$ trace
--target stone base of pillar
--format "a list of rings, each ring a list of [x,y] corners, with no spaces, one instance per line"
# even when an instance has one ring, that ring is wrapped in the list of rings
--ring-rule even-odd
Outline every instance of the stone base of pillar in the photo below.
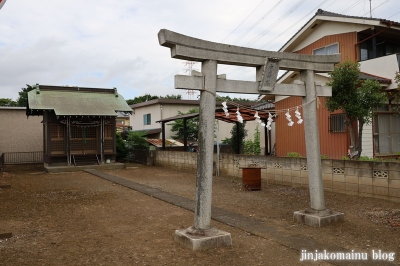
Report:
[[[344,221],[344,214],[340,212],[338,212],[332,211],[328,209],[320,211],[318,211],[310,209],[307,209],[303,211],[298,211],[294,212],[294,217],[293,215],[294,220],[300,223],[302,223],[310,226],[319,227],[331,224],[339,223]]]
[[[208,230],[196,230],[191,227],[187,229],[176,230],[174,240],[187,247],[194,251],[201,250],[232,245],[231,234],[227,232],[219,230],[215,228],[212,228]]]

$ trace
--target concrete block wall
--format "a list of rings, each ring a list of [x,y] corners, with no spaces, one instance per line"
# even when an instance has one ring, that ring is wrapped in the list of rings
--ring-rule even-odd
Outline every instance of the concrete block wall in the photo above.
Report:
[[[396,202],[400,202],[400,163],[394,162],[374,162],[322,159],[321,161],[324,190],[332,192],[358,196],[378,198]],[[250,164],[254,164],[264,168],[261,170],[262,178],[268,183],[272,183],[297,187],[298,186],[308,188],[308,179],[307,162],[306,158],[295,158],[264,156],[259,156],[228,154],[220,154],[220,175],[225,176],[232,176],[241,178],[242,174],[240,167],[246,166]],[[155,165],[195,172],[197,167],[197,153],[170,151],[156,151]],[[217,162],[217,157],[214,153],[214,167]]]
[[[44,120],[42,116],[30,116],[27,120],[26,109],[21,107],[0,107],[0,154],[7,152],[24,152],[43,151],[43,125],[40,121]]]

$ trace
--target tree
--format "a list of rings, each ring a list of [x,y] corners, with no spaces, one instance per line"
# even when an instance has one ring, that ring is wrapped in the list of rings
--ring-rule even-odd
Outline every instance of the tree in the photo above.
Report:
[[[152,95],[148,94],[146,94],[142,96],[138,96],[133,99],[126,100],[126,101],[128,104],[129,105],[135,104],[148,101],[155,99],[159,99],[159,96]]]
[[[152,100],[157,99],[176,99],[181,100],[181,95],[177,95],[171,94],[172,95],[167,94],[166,96],[158,96],[149,94],[145,94],[145,95],[135,97],[134,99],[129,99],[125,101],[130,105],[135,104]]]
[[[17,105],[23,107],[27,106],[28,92],[34,89],[39,84],[33,85],[32,86],[27,84],[26,83],[27,87],[26,88],[22,88],[20,92],[18,92],[19,96],[17,100]]]
[[[0,106],[8,106],[12,107],[13,106],[17,106],[17,102],[12,100],[13,99],[7,98],[0,98]]]
[[[253,150],[254,152],[254,142],[250,139],[248,139],[244,141],[244,154],[247,155],[254,155]]]
[[[186,120],[187,140],[196,141],[198,140],[198,128],[199,120],[198,116],[193,118],[189,119]],[[172,125],[171,130],[172,132],[176,132],[174,136],[172,136],[173,139],[178,140],[183,140],[184,138],[184,123],[183,119],[178,119],[167,125]],[[178,115],[191,114],[198,113],[200,109],[194,108],[185,113],[178,111]]]
[[[232,128],[230,132],[231,134],[231,138],[226,138],[221,142],[224,144],[229,144],[234,152],[236,153],[234,154],[240,154],[241,147],[244,145],[244,140],[247,135],[247,131],[245,128],[245,122],[241,123],[236,123]]]
[[[328,73],[333,80],[327,84],[332,86],[332,97],[328,98],[326,102],[327,109],[331,112],[341,109],[346,113],[346,120],[345,122],[349,129],[351,145],[351,153],[356,160],[360,157],[362,150],[362,138],[363,126],[371,122],[374,108],[384,103],[387,99],[386,95],[381,90],[381,86],[377,81],[367,80],[362,82],[359,78],[359,63],[345,61],[337,66],[332,73]],[[356,142],[356,136],[352,125],[358,121],[358,137]]]
[[[244,153],[247,155],[260,155],[261,153],[260,133],[260,132],[257,126],[254,132],[254,136],[253,140],[249,139],[245,140],[244,143]]]
[[[147,133],[147,131],[130,131],[127,136],[126,140],[128,145],[128,148],[130,151],[135,150],[143,150],[148,148],[149,144],[146,139]]]
[[[240,102],[256,102],[261,101],[259,102],[264,102],[264,100],[252,100],[244,98],[238,97],[240,98],[233,97],[235,98],[232,98],[228,96],[222,97],[217,95],[216,97],[216,101],[223,101],[221,102],[225,101]]]
[[[261,145],[260,136],[260,132],[257,126],[255,129],[254,135],[253,148],[253,154],[256,155],[260,155],[261,153]]]
[[[181,95],[177,94],[178,95],[170,94],[172,95],[167,94],[166,96],[160,96],[160,98],[165,99],[176,99],[181,100]]]
[[[397,89],[392,91],[388,92],[389,100],[390,105],[391,103],[391,110],[396,112],[400,113],[400,72],[396,72],[395,75],[395,81],[398,85]]]
[[[121,162],[126,161],[128,154],[128,148],[125,141],[123,139],[121,135],[121,133],[117,132],[116,137],[116,157],[117,161]]]

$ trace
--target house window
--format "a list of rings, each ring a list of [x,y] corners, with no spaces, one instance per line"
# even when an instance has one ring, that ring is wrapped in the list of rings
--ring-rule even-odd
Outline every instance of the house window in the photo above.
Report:
[[[329,132],[335,133],[346,132],[346,128],[345,121],[346,117],[345,114],[331,114],[329,118]]]
[[[339,46],[337,42],[336,44],[330,45],[313,50],[313,54],[316,55],[327,55],[338,54],[339,52]]]
[[[151,123],[151,114],[147,114],[143,115],[143,117],[144,125],[150,125]]]
[[[374,116],[374,144],[375,154],[395,154],[400,152],[400,116],[393,114],[378,114]]]
[[[372,43],[369,39],[368,41],[365,41],[360,44],[360,59],[361,61],[371,59],[369,58],[373,58],[373,54]]]

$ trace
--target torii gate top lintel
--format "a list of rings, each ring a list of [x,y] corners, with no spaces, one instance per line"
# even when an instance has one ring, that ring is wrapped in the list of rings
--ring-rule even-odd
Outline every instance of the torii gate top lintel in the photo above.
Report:
[[[158,34],[159,44],[163,46],[171,48],[171,54],[172,58],[194,61],[215,60],[220,64],[224,64],[242,66],[256,67],[264,65],[266,58],[274,58],[279,60],[279,69],[286,70],[301,70],[308,69],[317,72],[326,72],[333,71],[335,63],[341,62],[341,54],[329,55],[318,55],[320,56],[261,50],[207,41],[191,37],[165,29],[161,29]]]
[[[217,91],[228,93],[267,94],[293,96],[305,96],[305,84],[276,84],[279,69],[298,71],[310,70],[314,72],[326,72],[333,71],[335,63],[340,62],[341,54],[329,55],[307,55],[291,53],[267,51],[212,42],[191,37],[164,29],[158,32],[158,37],[160,45],[171,48],[171,58],[203,62],[207,60],[212,60],[217,63],[241,66],[256,67],[256,82],[246,81],[226,80],[226,76],[220,75],[217,81]],[[175,88],[180,89],[204,90],[204,86],[202,77],[202,73],[192,73],[192,76],[180,75],[175,75]],[[325,86],[317,86],[317,96],[331,96],[331,89]]]

